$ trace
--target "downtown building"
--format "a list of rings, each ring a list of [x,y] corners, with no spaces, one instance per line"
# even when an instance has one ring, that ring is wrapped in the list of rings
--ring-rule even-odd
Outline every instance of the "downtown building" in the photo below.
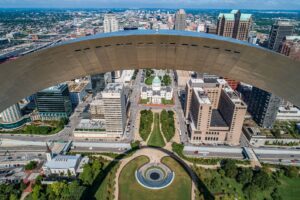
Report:
[[[98,93],[90,104],[90,119],[82,119],[76,127],[74,132],[74,136],[78,138],[87,138],[89,139],[94,138],[98,138],[110,140],[113,140],[121,138],[125,130],[126,119],[126,99],[124,91],[124,86],[120,83],[109,83],[101,93]]]
[[[252,27],[252,15],[250,14],[244,14],[242,13],[238,10],[233,10],[229,13],[220,13],[218,17],[217,28],[217,35],[223,36],[225,37],[229,37],[240,40],[247,41],[250,32]]]
[[[72,105],[70,97],[69,89],[67,84],[58,84],[60,85],[53,86],[45,89],[36,93],[35,97],[35,101],[37,108],[38,113],[41,120],[58,120],[62,118],[67,118],[71,115],[72,111]]]
[[[29,116],[26,115],[24,116],[23,117],[19,104],[17,103],[9,107],[0,113],[0,129],[7,129],[5,130],[13,129],[17,129],[21,127],[26,124],[26,123],[31,121]]]
[[[87,95],[89,90],[91,89],[91,84],[89,80],[81,80],[77,79],[73,81],[67,81],[68,86],[70,94],[70,98],[72,105],[73,108],[77,107],[76,106],[84,101]]]
[[[217,35],[228,37],[240,40],[247,41],[249,37],[249,34],[251,30],[252,26],[252,15],[250,14],[246,14],[242,13],[238,10],[233,10],[229,13],[220,13],[218,17],[217,28]],[[229,85],[232,89],[236,90],[239,83],[239,82],[229,78],[225,77],[225,78]]]
[[[277,116],[277,113],[281,102],[281,98],[278,97],[273,94],[253,86],[252,90],[248,105],[248,110],[250,114],[251,114],[254,121],[260,126],[264,128],[272,128]]]
[[[103,25],[104,27],[104,33],[115,32],[119,30],[119,26],[118,21],[115,14],[114,14],[110,12],[110,13],[105,14],[104,17]]]
[[[176,30],[185,30],[186,26],[186,13],[184,9],[180,9],[175,13],[175,17],[174,28]]]
[[[102,74],[95,74],[90,76],[91,78],[91,87],[94,94],[95,94],[104,90],[107,83],[107,78],[105,73],[100,73]]]
[[[111,83],[106,86],[106,87],[102,94],[103,105],[105,122],[106,132],[109,135],[116,137],[121,137],[123,134],[125,129],[126,121],[126,98],[124,92],[124,88],[123,84],[119,83]]]
[[[243,123],[247,108],[246,104],[240,99],[237,93],[230,88],[224,79],[208,78],[203,79],[190,79],[186,87],[186,97],[184,114],[189,123],[188,127],[190,138],[190,142],[194,144],[222,144],[237,145],[239,144]]]
[[[300,36],[288,36],[284,37],[281,47],[280,53],[285,55],[289,57],[294,60],[299,61],[300,61]]]
[[[276,21],[272,26],[269,36],[268,49],[278,52],[280,52],[280,48],[282,44],[283,40],[286,36],[291,36],[293,33],[294,29],[294,25],[289,21]]]
[[[104,25],[104,33],[117,32],[119,29],[119,23],[116,17],[116,15],[111,12],[110,12],[104,15],[103,27]],[[122,73],[122,70],[117,70],[119,71],[115,71],[111,72],[112,79],[116,79],[121,77]]]

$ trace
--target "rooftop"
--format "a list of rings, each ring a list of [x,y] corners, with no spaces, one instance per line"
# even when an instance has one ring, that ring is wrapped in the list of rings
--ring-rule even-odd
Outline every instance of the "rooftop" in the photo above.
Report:
[[[240,19],[240,21],[248,21],[252,16],[252,14],[241,14]]]
[[[70,92],[77,92],[77,93],[82,91],[82,90],[86,88],[86,86],[90,83],[87,81],[82,81],[78,83],[71,81],[67,83],[69,84],[68,85]]]
[[[277,20],[275,24],[281,26],[293,26],[292,22],[289,20],[278,20],[278,22]]]
[[[152,84],[161,84],[161,81],[159,77],[157,76],[155,76],[152,82]]]
[[[61,92],[66,86],[67,88],[67,84],[66,84],[62,83],[64,84],[59,84],[55,86],[52,86],[41,91],[44,92]]]
[[[287,36],[284,38],[288,41],[292,41],[296,42],[300,41],[300,36]]]
[[[226,122],[219,111],[220,110],[214,109],[212,110],[212,114],[210,126],[213,127],[226,127],[228,126]]]
[[[105,93],[119,93],[121,92],[123,88],[123,84],[121,83],[108,83],[102,93],[102,94]]]
[[[235,20],[234,14],[230,13],[220,13],[218,17],[218,18],[222,18],[223,17],[227,20]]]
[[[45,165],[47,168],[58,169],[64,169],[75,168],[77,164],[78,160],[82,157],[79,155],[74,155],[76,156],[70,155],[57,155],[59,156],[55,156],[52,160],[46,162]]]
[[[98,120],[94,119],[82,119],[78,125],[77,125],[76,129],[86,129],[84,130],[89,129],[105,129],[105,122],[104,120],[96,119]]]
[[[194,88],[195,93],[197,97],[199,103],[202,104],[211,104],[211,102],[208,97],[205,93],[203,89],[201,88]]]

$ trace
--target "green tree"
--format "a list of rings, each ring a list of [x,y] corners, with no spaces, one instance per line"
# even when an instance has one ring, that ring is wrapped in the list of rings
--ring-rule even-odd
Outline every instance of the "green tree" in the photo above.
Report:
[[[261,170],[260,171],[254,174],[253,178],[252,183],[256,185],[262,190],[263,190],[270,188],[273,184],[274,186],[274,181],[265,171]]]
[[[35,161],[31,161],[26,165],[25,166],[25,170],[32,170],[36,168],[37,166],[37,162]]]
[[[93,182],[93,175],[92,166],[91,168],[90,164],[86,164],[83,169],[83,171],[80,175],[79,177],[85,185],[91,185]]]
[[[99,173],[100,172],[102,167],[102,163],[100,163],[100,161],[96,159],[97,160],[94,160],[92,164],[93,178],[97,178],[96,177]]]
[[[9,199],[10,200],[18,200],[19,199],[16,194],[12,194],[14,193],[10,194]]]
[[[235,178],[237,174],[237,167],[234,162],[233,160],[227,159],[228,160],[224,160],[222,165],[222,169],[225,171],[225,175],[230,178]]]
[[[243,184],[250,183],[252,179],[253,175],[253,173],[252,169],[248,168],[241,168],[238,173],[237,177],[236,178],[238,182]]]
[[[256,199],[257,195],[257,191],[259,190],[258,186],[257,186],[253,184],[249,184],[245,186],[243,190],[247,197],[251,200],[256,200],[257,198]]]
[[[32,199],[35,200],[39,200],[39,198],[41,194],[42,186],[38,184],[36,184],[33,189],[32,194]]]
[[[284,168],[284,172],[287,177],[291,178],[298,177],[299,175],[299,169],[298,171],[297,167],[293,166],[287,166]]]
[[[281,198],[279,191],[278,190],[278,188],[275,188],[271,194],[272,199],[275,200],[282,200],[282,196]]]
[[[63,193],[64,191],[65,193],[65,188],[67,187],[66,183],[62,182],[56,182],[52,184],[51,183],[51,188],[57,198],[60,198]]]
[[[68,187],[70,195],[70,199],[75,200],[80,200],[83,193],[86,188],[85,187],[80,185],[78,182],[79,181],[75,181],[71,182],[68,186]]]

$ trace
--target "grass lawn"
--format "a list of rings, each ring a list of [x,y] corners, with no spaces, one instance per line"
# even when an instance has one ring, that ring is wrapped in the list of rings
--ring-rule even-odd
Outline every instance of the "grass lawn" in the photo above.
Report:
[[[124,200],[164,200],[168,199],[177,200],[191,200],[191,180],[188,175],[176,161],[169,157],[163,158],[163,163],[169,166],[175,173],[175,178],[171,185],[166,188],[158,190],[152,190],[145,188],[138,183],[135,178],[135,173],[136,169],[149,161],[147,157],[142,156],[135,159],[126,165],[123,169],[120,175],[119,180],[119,199]]]
[[[162,104],[167,105],[173,105],[174,104],[173,99],[169,100],[164,99],[166,98],[162,98]]]
[[[282,198],[282,199],[287,200],[298,200],[300,197],[300,178],[290,178],[283,176],[284,177],[280,178],[281,185],[278,186],[279,191]]]
[[[160,114],[156,113],[154,115],[154,126],[151,134],[147,145],[149,146],[164,147],[165,145],[165,144],[162,134],[160,130],[160,126],[159,115]]]
[[[149,98],[145,99],[140,99],[140,104],[147,104],[149,102]]]
[[[148,85],[152,85],[152,82],[154,78],[154,76],[151,76],[145,79],[145,84]]]
[[[98,183],[97,184],[97,179],[95,182],[92,187],[94,186],[97,187],[98,185],[98,189],[96,191],[95,196],[94,194],[95,199],[100,200],[114,199],[113,198],[114,194],[114,185],[115,175],[119,165],[118,163],[113,163],[115,164],[111,166],[113,167],[108,167],[107,172],[105,168],[104,172],[105,171],[104,175],[99,177],[98,179],[103,181]]]

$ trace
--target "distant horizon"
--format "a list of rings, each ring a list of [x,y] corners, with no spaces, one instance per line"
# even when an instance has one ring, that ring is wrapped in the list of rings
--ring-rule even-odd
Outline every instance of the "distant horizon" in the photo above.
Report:
[[[123,9],[130,9],[134,10],[143,9],[157,9],[176,10],[180,9],[191,10],[243,10],[270,11],[296,11],[300,12],[300,9],[265,9],[245,8],[202,8],[180,7],[176,8],[156,7],[93,7],[95,8],[91,7],[0,7],[0,9],[84,9],[108,9],[112,10]]]
[[[177,9],[181,8],[188,9],[241,9],[245,10],[249,9],[258,10],[300,10],[300,0],[289,0],[288,2],[285,0],[0,0],[0,8],[43,8],[80,9],[112,9],[116,8],[133,9],[138,9],[147,8],[151,9],[155,8],[168,9]]]

